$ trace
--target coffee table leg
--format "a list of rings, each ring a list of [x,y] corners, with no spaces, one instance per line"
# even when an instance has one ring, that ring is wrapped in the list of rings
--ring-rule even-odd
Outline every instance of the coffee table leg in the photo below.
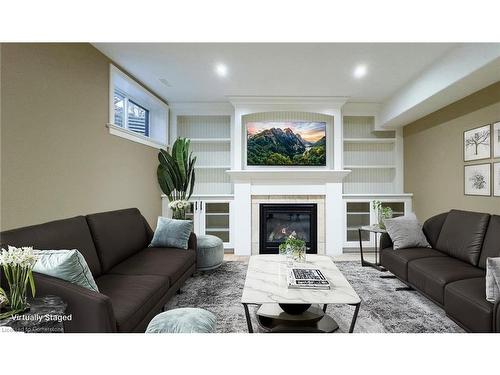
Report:
[[[323,307],[323,312],[326,313],[327,308],[327,304],[324,304]]]
[[[246,318],[248,330],[249,333],[253,333],[253,329],[249,312],[248,305],[245,303],[243,303]]]
[[[355,309],[352,321],[350,326],[349,333],[353,333],[355,325],[359,311],[361,303],[359,303],[353,306],[355,306]]]

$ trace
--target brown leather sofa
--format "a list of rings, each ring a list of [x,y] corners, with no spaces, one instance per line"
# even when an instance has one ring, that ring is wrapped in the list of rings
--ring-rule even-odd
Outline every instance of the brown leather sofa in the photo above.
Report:
[[[500,303],[493,304],[486,300],[485,266],[487,257],[500,257],[500,216],[467,211],[451,210],[428,219],[423,225],[423,230],[432,248],[413,248],[393,250],[390,237],[385,233],[381,238],[381,262],[384,267],[409,286],[417,290],[443,308],[448,316],[468,332],[500,332]]]
[[[72,315],[72,320],[65,322],[65,332],[143,332],[152,318],[161,311],[166,302],[179,290],[187,278],[193,274],[196,268],[196,237],[192,232],[189,242],[189,249],[165,248],[148,248],[154,233],[137,208],[127,209],[76,217],[2,232],[0,236],[2,247],[9,245],[18,246],[32,246],[36,249],[78,249],[84,256],[99,288],[100,294],[90,290],[53,277],[34,273],[38,295],[58,295],[68,304],[67,313]]]

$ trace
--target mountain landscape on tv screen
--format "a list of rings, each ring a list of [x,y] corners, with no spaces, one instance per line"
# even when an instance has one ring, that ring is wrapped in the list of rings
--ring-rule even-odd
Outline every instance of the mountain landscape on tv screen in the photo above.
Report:
[[[313,142],[305,140],[296,129],[295,132],[289,127],[283,129],[278,127],[271,127],[252,134],[248,133],[247,142],[247,165],[253,166],[272,165],[292,165],[315,166],[326,166],[326,138],[324,130],[322,132],[323,136]]]

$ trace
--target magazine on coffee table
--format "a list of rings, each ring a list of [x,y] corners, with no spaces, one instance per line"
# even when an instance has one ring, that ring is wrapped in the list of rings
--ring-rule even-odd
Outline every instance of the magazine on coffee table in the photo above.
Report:
[[[289,268],[287,275],[288,288],[293,289],[311,289],[330,290],[330,283],[323,274],[320,269],[316,268]]]

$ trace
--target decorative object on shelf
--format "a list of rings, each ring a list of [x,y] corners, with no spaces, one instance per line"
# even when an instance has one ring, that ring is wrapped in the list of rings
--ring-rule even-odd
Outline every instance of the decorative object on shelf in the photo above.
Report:
[[[8,297],[10,310],[0,315],[0,319],[6,318],[24,311],[29,307],[26,296],[28,282],[30,287],[33,298],[36,290],[32,270],[36,262],[37,258],[33,251],[33,247],[25,247],[17,248],[12,246],[8,246],[8,250],[2,249],[0,256],[0,264],[2,268],[9,287],[9,293]]]
[[[162,190],[167,196],[171,203],[178,202],[173,209],[174,218],[179,219],[185,219],[187,208],[190,206],[180,202],[188,201],[193,192],[195,181],[195,167],[196,157],[193,157],[192,152],[189,152],[190,140],[185,138],[178,138],[174,143],[170,154],[165,150],[161,149],[158,155],[158,158],[160,163],[157,169],[157,176],[159,184]]]
[[[326,166],[326,122],[313,122],[297,121],[279,122],[263,121],[261,122],[249,122],[246,124],[247,136],[247,165],[251,166],[268,165],[281,165]]]
[[[469,161],[490,158],[491,151],[490,146],[490,125],[486,125],[481,127],[469,130],[464,132],[464,161]]]
[[[493,164],[493,184],[494,186],[493,191],[493,195],[497,197],[500,197],[500,162],[498,162]]]
[[[491,184],[490,180],[491,166],[488,162],[487,164],[467,165],[464,168],[464,195],[487,196],[491,196]]]
[[[279,245],[279,250],[280,254],[286,255],[287,261],[289,260],[297,262],[304,262],[306,257],[306,241],[296,238],[296,233],[294,230],[287,238],[284,242]]]
[[[376,200],[372,202],[372,205],[373,209],[377,212],[378,224],[381,229],[385,229],[385,225],[384,220],[387,219],[391,219],[393,215],[393,212],[391,207],[384,207],[380,201]]]
[[[190,205],[189,201],[185,200],[173,200],[175,201],[170,201],[168,205],[170,209],[171,209],[173,214],[172,217],[174,219],[185,220],[186,218],[186,213],[189,211]]]
[[[492,140],[493,148],[493,157],[496,158],[500,157],[500,121],[493,124]]]

